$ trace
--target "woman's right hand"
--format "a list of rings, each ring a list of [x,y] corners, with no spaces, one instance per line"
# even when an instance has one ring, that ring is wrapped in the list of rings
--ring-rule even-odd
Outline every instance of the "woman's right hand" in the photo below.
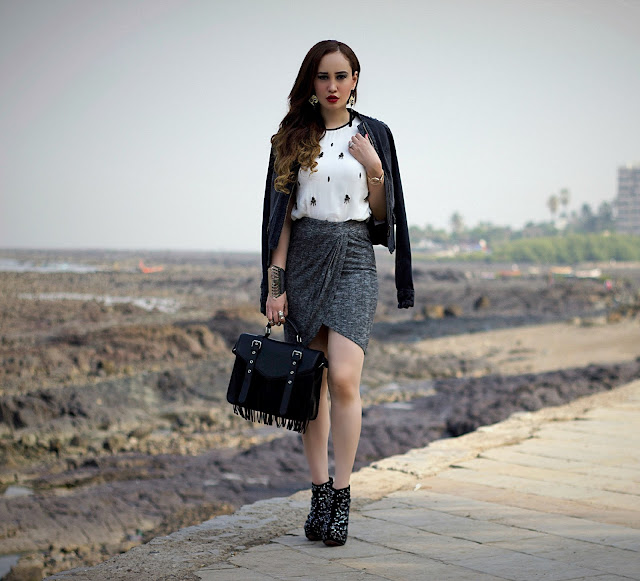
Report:
[[[269,321],[273,324],[280,325],[285,323],[286,318],[288,315],[288,305],[286,296],[286,292],[274,299],[271,295],[268,295],[266,303],[266,315]],[[279,312],[282,312],[284,315],[280,317]]]

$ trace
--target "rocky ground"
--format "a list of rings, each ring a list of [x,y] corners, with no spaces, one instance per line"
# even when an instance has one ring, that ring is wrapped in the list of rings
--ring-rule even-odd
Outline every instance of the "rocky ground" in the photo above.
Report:
[[[0,554],[19,554],[44,574],[99,561],[146,540],[268,496],[287,494],[308,485],[299,436],[246,422],[232,414],[224,398],[233,359],[229,349],[240,332],[259,332],[265,320],[256,310],[260,268],[257,256],[196,253],[143,255],[146,264],[163,264],[164,271],[144,274],[138,267],[140,256],[129,253],[2,253],[0,257],[23,266],[24,272],[0,271],[0,374],[0,483],[5,490],[0,502]],[[418,262],[415,269],[416,309],[396,310],[391,261],[379,255],[380,304],[363,376],[364,420],[358,465],[504,419],[515,410],[532,410],[610,388],[640,376],[640,331],[637,294],[640,267],[609,266],[601,280],[553,278],[545,271],[518,278],[493,278],[490,267],[446,266]],[[75,272],[79,265],[96,267],[95,272]],[[550,337],[562,338],[550,351]]]

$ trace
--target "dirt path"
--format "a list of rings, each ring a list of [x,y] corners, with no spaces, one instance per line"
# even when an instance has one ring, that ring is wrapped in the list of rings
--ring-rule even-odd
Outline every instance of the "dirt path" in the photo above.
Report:
[[[479,333],[452,336],[421,341],[415,345],[420,352],[431,355],[453,353],[457,356],[474,359],[484,357],[504,375],[524,373],[539,373],[553,370],[584,366],[592,364],[618,363],[640,357],[640,324],[636,321],[625,321],[616,324],[585,326],[561,323],[497,330]]]

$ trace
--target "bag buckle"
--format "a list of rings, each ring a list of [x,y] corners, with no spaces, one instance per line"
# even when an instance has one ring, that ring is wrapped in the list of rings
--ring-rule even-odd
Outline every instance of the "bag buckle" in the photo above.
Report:
[[[257,348],[258,350],[261,349],[262,343],[260,340],[254,339],[251,344],[252,348]]]
[[[292,358],[295,356],[297,356],[298,359],[301,359],[303,354],[302,351],[296,349],[292,351]]]

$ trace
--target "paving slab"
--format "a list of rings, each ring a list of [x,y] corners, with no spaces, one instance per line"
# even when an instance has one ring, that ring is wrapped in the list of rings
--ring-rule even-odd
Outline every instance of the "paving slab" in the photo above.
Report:
[[[561,430],[565,432],[581,433],[590,435],[595,434],[603,435],[608,438],[615,438],[622,436],[636,441],[640,440],[640,434],[634,432],[629,430],[629,426],[632,422],[626,422],[603,419],[592,418],[585,414],[585,418],[578,421],[570,422],[555,422],[541,427],[539,433],[544,434],[553,430]]]
[[[491,542],[524,539],[535,536],[535,532],[489,521],[476,520],[467,516],[459,516],[422,508],[417,510],[415,505],[403,507],[396,507],[384,509],[367,509],[361,513],[367,516],[417,528],[424,531],[455,538],[467,540],[482,544]]]
[[[353,568],[363,570],[378,575],[382,578],[397,581],[423,581],[430,579],[441,581],[504,581],[504,577],[498,577],[486,574],[467,568],[411,554],[399,552],[394,556],[382,555],[356,559],[352,558],[341,560],[341,563]]]
[[[580,442],[584,444],[588,442],[611,449],[631,450],[632,454],[635,449],[636,451],[640,440],[640,434],[635,434],[632,426],[623,423],[627,430],[605,431],[604,427],[600,427],[596,430],[589,430],[586,426],[575,429],[570,426],[564,426],[560,424],[546,427],[540,430],[535,437],[541,439],[559,439],[564,442]],[[591,422],[584,422],[587,424]]]
[[[288,546],[301,552],[316,556],[320,554],[324,558],[331,560],[341,560],[347,558],[363,558],[375,556],[389,556],[400,553],[399,551],[389,548],[362,541],[352,536],[347,544],[337,550],[325,546],[320,543],[312,543],[308,541],[304,535],[302,530],[298,531],[292,532],[284,536],[273,539],[272,542]]]
[[[273,543],[268,545],[254,548],[241,552],[229,559],[229,562],[239,567],[252,570],[258,573],[277,578],[295,577],[303,574],[312,579],[320,579],[325,575],[345,573],[351,572],[349,568],[327,559],[318,554],[316,555],[306,554],[293,548]]]
[[[609,546],[598,546],[593,543],[571,539],[550,534],[540,534],[522,540],[518,539],[506,541],[499,541],[492,544],[515,551],[547,558],[600,571],[606,571],[615,570],[618,574],[633,578],[640,572],[640,552],[632,551]]]
[[[570,459],[559,459],[519,451],[513,446],[488,450],[480,454],[478,458],[508,462],[512,464],[550,469],[563,471],[569,474],[577,474],[587,476],[600,476],[602,472],[602,463],[581,461]],[[625,482],[640,483],[640,466],[636,469],[630,466],[624,467],[609,467],[606,472],[608,478]]]
[[[589,577],[581,577],[571,581],[629,581],[629,577],[625,577],[614,575],[601,575],[603,576]]]
[[[544,497],[563,499],[610,508],[615,508],[625,510],[634,510],[638,508],[639,497],[634,494],[623,494],[604,490],[564,484],[556,481],[544,481],[521,477],[475,470],[461,469],[451,469],[438,476],[456,481],[471,482],[508,490],[520,491]]]
[[[584,475],[556,468],[525,466],[515,463],[491,459],[478,458],[457,464],[454,467],[499,475],[514,476],[545,483],[562,484],[583,489],[588,496],[588,490],[611,492],[636,495],[640,489],[639,483],[622,479],[612,479],[608,471],[606,476],[602,476],[602,469],[597,473],[592,473],[588,479]]]
[[[515,551],[507,551],[498,557],[468,558],[454,563],[460,566],[465,566],[478,571],[515,581],[535,581],[539,580],[550,581],[558,581],[575,579],[579,577],[595,577],[602,572],[549,559],[528,555]]]
[[[348,541],[344,547],[329,548],[320,542],[308,542],[302,529],[309,502],[309,490],[285,499],[272,499],[246,506],[233,515],[222,516],[153,541],[95,567],[76,569],[50,578],[99,581],[141,578],[192,581],[343,580],[534,581],[619,581],[640,580],[640,449],[636,426],[640,425],[640,380],[626,386],[555,408],[516,414],[505,421],[461,437],[435,442],[427,447],[382,460],[354,474],[352,481],[353,498]]]
[[[555,439],[534,438],[522,443],[518,449],[526,453],[536,453],[542,456],[597,462],[607,466],[636,466],[640,457],[640,450],[633,448],[613,447],[577,441],[563,441]]]
[[[600,522],[626,526],[637,527],[640,520],[640,511],[609,508],[577,502],[573,500],[555,498],[474,483],[466,482],[459,480],[455,482],[448,478],[433,477],[422,481],[422,485],[433,492],[450,493],[454,490],[457,495],[515,508],[539,510],[542,503],[547,514],[569,514],[579,518]]]

